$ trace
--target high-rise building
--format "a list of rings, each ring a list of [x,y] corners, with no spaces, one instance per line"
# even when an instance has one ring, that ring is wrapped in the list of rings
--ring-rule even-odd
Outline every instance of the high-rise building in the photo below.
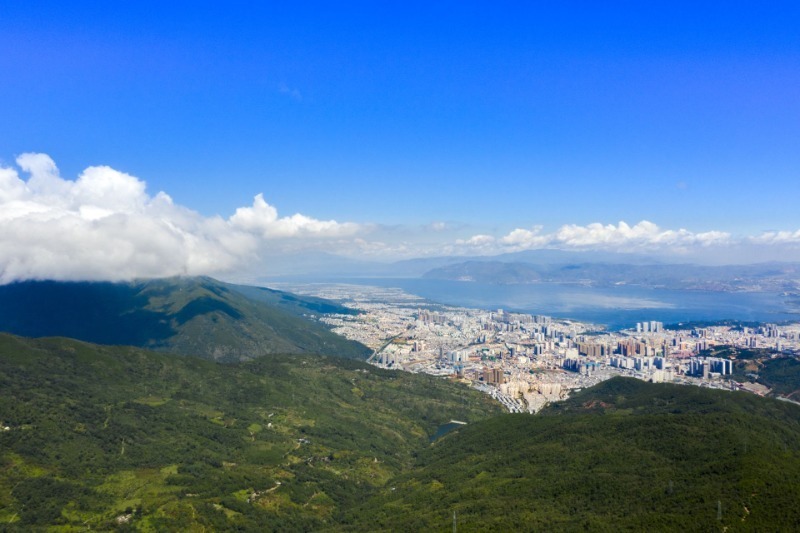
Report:
[[[504,379],[503,370],[496,368],[484,368],[483,373],[484,382],[496,385],[503,384],[505,380]]]

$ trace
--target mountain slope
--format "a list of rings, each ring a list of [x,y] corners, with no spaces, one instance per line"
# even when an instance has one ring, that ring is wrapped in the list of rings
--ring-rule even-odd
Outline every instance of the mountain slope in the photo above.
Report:
[[[800,521],[800,483],[800,406],[744,394],[673,385],[657,385],[624,378],[616,378],[578,394],[536,416],[504,415],[467,426],[445,437],[420,456],[417,467],[387,484],[380,494],[351,513],[356,530],[449,530],[456,511],[459,531],[620,530],[648,531],[661,530],[796,530]]]
[[[67,339],[26,339],[0,333],[0,530],[27,531],[49,525],[106,530],[122,526],[153,531],[178,530],[316,530],[339,523],[344,511],[356,505],[392,477],[413,465],[413,456],[426,446],[439,425],[454,418],[471,422],[499,412],[499,406],[480,393],[438,378],[381,370],[358,361],[306,355],[276,355],[230,366],[127,347],[99,346]]]
[[[744,394],[615,378],[585,391],[536,415],[502,415],[486,396],[438,378],[377,369],[356,360],[284,354],[227,366],[128,347],[97,346],[67,339],[27,339],[0,334],[0,524],[9,531],[47,526],[165,530],[450,530],[455,511],[460,531],[593,530],[794,530],[800,522],[800,406]],[[429,444],[438,427],[454,418],[470,423]]]
[[[291,305],[254,300],[227,285],[210,278],[172,278],[128,283],[80,282],[25,282],[0,286],[0,330],[24,336],[62,336],[103,344],[130,345],[191,355],[222,361],[240,361],[272,353],[317,353],[359,358],[370,353],[366,347],[336,335],[320,324],[298,316],[301,303],[319,307],[323,303],[296,298]]]
[[[298,316],[311,316],[316,317],[327,314],[334,314],[357,315],[359,311],[351,308],[345,307],[335,302],[321,298],[310,296],[302,296],[283,291],[262,287],[231,284],[224,284],[230,289],[243,295],[252,300],[273,306]]]

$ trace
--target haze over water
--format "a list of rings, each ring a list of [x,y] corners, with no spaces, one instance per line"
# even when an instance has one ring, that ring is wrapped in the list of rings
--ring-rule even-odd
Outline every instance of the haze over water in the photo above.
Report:
[[[380,279],[379,278],[346,280],[351,283],[399,288],[438,303],[475,308],[498,309],[567,318],[604,325],[610,329],[621,329],[633,327],[637,321],[655,320],[670,324],[692,321],[712,321],[730,319],[746,321],[775,322],[800,319],[800,315],[791,312],[792,308],[782,294],[759,292],[720,292],[656,289],[627,286],[604,288],[547,283],[535,284],[496,284],[407,278]]]

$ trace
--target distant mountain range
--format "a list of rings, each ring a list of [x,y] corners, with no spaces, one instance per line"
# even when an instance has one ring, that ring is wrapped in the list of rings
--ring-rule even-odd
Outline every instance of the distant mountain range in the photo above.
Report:
[[[576,283],[599,287],[619,285],[635,285],[653,288],[717,291],[797,291],[800,286],[800,263],[767,263],[750,265],[708,266],[678,264],[630,264],[595,262],[589,263],[554,263],[508,262],[496,261],[470,261],[455,263],[433,269],[423,274],[425,278],[500,284],[549,283]]]
[[[268,289],[232,285],[204,278],[175,278],[124,283],[32,281],[0,286],[0,330],[29,337],[62,336],[103,344],[139,346],[226,362],[252,359],[266,354],[283,353],[315,353],[356,358],[366,357],[370,352],[367,348],[333,333],[312,318],[323,313],[352,311],[325,300],[302,297]]]
[[[620,263],[641,265],[656,264],[664,264],[660,259],[644,255],[587,251],[567,251],[543,249],[508,253],[491,256],[441,256],[414,258],[392,262],[384,262],[357,260],[328,253],[312,252],[281,256],[270,259],[267,276],[256,277],[256,281],[279,278],[304,279],[361,277],[418,277],[435,268],[466,262],[523,262],[541,264],[596,263]]]
[[[270,275],[258,277],[254,281],[261,283],[270,280],[286,280],[307,281],[355,278],[422,278],[478,282],[493,284],[562,283],[604,287],[623,284],[654,288],[714,291],[764,291],[800,293],[800,263],[774,262],[737,265],[702,265],[672,262],[662,258],[638,254],[586,251],[569,251],[544,249],[509,253],[491,256],[447,256],[418,258],[387,263],[358,261],[329,254],[299,254],[275,263]]]

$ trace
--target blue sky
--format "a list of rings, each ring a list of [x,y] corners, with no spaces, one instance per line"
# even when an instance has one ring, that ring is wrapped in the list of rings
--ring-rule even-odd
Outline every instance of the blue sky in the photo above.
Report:
[[[387,258],[446,251],[472,253],[507,251],[499,242],[517,228],[549,238],[520,246],[563,246],[569,239],[552,237],[565,227],[614,226],[651,222],[660,232],[685,230],[693,236],[720,232],[737,241],[783,231],[782,245],[800,240],[797,204],[800,180],[800,5],[795,3],[679,2],[474,2],[403,3],[391,8],[374,3],[297,3],[263,6],[258,3],[92,3],[4,2],[0,10],[0,107],[5,127],[0,128],[0,163],[28,180],[15,158],[30,151],[49,155],[66,180],[76,180],[87,167],[103,165],[145,181],[150,198],[163,190],[177,204],[206,217],[229,218],[258,194],[283,217],[299,213],[313,220],[347,222],[360,226],[349,237],[385,247]],[[359,251],[340,242],[325,249],[358,256]],[[487,247],[465,245],[477,235]]]

